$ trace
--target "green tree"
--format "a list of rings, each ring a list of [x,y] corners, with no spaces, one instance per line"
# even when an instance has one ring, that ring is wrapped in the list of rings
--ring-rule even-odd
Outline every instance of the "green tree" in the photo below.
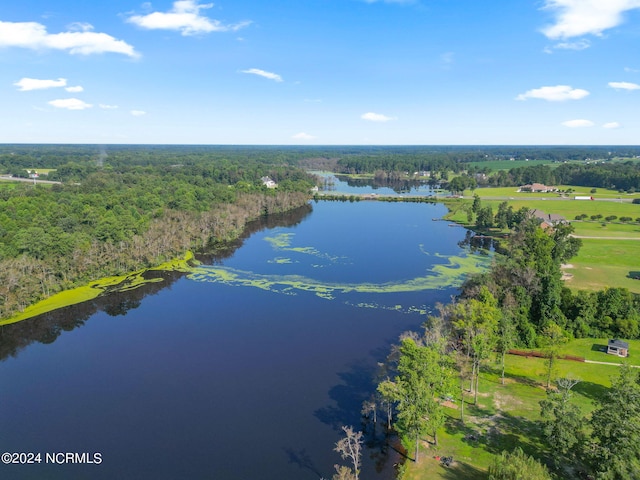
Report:
[[[479,385],[479,375],[482,362],[488,358],[494,349],[497,340],[496,333],[502,313],[497,304],[496,300],[486,287],[482,286],[479,291],[476,298],[463,301],[456,305],[452,320],[455,331],[464,348],[471,365],[471,389],[474,393],[474,404],[477,404]]]
[[[591,421],[592,431],[592,444],[591,455],[592,463],[598,479],[617,480],[640,478],[640,379],[638,370],[634,369],[627,365],[623,365],[617,378],[613,380],[611,388],[604,397],[598,400],[598,408],[593,412]]]
[[[500,203],[498,207],[498,211],[495,216],[495,223],[498,228],[503,229],[507,228],[511,223],[511,218],[513,214],[513,210],[512,207],[509,207],[508,203],[505,201]]]
[[[439,399],[450,391],[451,385],[451,372],[439,348],[434,345],[424,346],[419,344],[412,338],[404,338],[400,344],[397,374],[393,381],[389,380],[382,382],[378,389],[383,396],[392,397],[396,405],[397,412],[396,419],[396,427],[401,435],[405,435],[415,443],[415,461],[419,462],[419,440],[425,434],[432,434],[436,446],[438,440],[437,433],[444,423],[445,418],[443,408]]]
[[[477,215],[479,212],[482,206],[480,197],[476,194],[474,194],[474,197],[472,205],[472,212]]]
[[[505,380],[505,359],[506,355],[515,344],[517,340],[517,334],[514,319],[510,313],[511,312],[505,311],[500,317],[497,333],[497,348],[501,358],[501,381],[504,386]]]
[[[544,328],[541,334],[540,340],[546,359],[546,364],[547,368],[546,377],[547,382],[546,385],[547,390],[550,388],[553,374],[560,351],[561,346],[567,342],[567,339],[563,330],[555,322],[549,322]]]
[[[495,457],[493,462],[489,467],[488,471],[489,475],[489,480],[551,480],[551,476],[546,467],[531,457],[525,454],[519,446],[512,453],[504,452],[499,456]]]
[[[570,402],[572,395],[571,390],[579,381],[574,379],[562,378],[557,380],[558,391],[548,391],[546,399],[540,402],[544,436],[558,466],[563,457],[575,458],[577,449],[582,443],[584,439],[583,429],[584,421],[580,407]]]
[[[480,209],[477,214],[476,223],[477,228],[489,228],[493,227],[493,212],[491,206],[487,206]]]

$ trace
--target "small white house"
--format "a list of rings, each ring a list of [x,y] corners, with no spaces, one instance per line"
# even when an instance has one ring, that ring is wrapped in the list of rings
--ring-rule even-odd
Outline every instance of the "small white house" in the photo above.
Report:
[[[608,343],[607,353],[609,354],[616,355],[620,357],[628,357],[629,344],[628,343],[618,339],[610,339]]]
[[[268,188],[275,188],[277,187],[277,183],[267,176],[261,178],[262,183]]]

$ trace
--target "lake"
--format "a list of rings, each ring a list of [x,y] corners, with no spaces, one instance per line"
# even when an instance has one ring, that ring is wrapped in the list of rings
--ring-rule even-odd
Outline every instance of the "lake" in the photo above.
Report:
[[[361,405],[374,391],[377,366],[403,331],[419,328],[437,302],[447,303],[469,267],[486,263],[486,257],[471,254],[458,243],[464,240],[466,230],[433,220],[447,212],[441,204],[363,202],[319,202],[295,212],[256,223],[233,251],[206,259],[189,274],[166,272],[153,274],[163,281],[0,328],[0,435],[2,452],[41,452],[42,464],[0,465],[3,478],[92,479],[308,479],[331,478],[334,464],[346,464],[333,449],[344,425],[362,426]],[[361,479],[392,479],[398,454],[385,444],[381,424],[375,438],[368,433]],[[100,464],[46,463],[46,452],[100,454]]]
[[[403,196],[436,196],[447,193],[439,189],[439,185],[435,181],[433,185],[428,183],[428,179],[424,178],[420,179],[410,179],[384,180],[373,178],[353,178],[349,176],[327,172],[317,171],[311,172],[322,179],[323,183],[322,191],[326,193],[359,194],[359,195],[375,193],[379,195],[388,196],[402,195]]]

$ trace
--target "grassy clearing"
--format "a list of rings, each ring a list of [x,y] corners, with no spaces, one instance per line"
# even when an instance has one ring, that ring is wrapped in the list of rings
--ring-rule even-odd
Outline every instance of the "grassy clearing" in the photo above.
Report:
[[[516,210],[522,207],[526,207],[530,209],[538,209],[548,213],[554,213],[562,215],[570,221],[574,220],[577,215],[586,214],[590,217],[592,215],[603,215],[603,218],[613,215],[618,217],[627,216],[634,218],[640,217],[640,205],[628,203],[621,203],[609,201],[583,201],[566,199],[550,200],[519,200],[506,200]],[[505,200],[484,200],[483,205],[491,205],[495,212],[501,202]]]
[[[566,282],[568,286],[575,289],[597,290],[609,287],[624,287],[635,293],[640,293],[640,281],[630,277],[630,272],[640,272],[640,241],[630,240],[601,240],[583,239],[583,245],[578,255],[571,260],[572,267],[564,269],[566,273],[574,276]]]
[[[459,420],[460,413],[457,408],[449,408],[446,427],[441,434],[438,448],[426,442],[422,443],[422,459],[418,465],[408,460],[405,480],[447,479],[487,479],[486,470],[495,455],[505,449],[512,450],[516,445],[522,447],[525,452],[545,462],[550,461],[550,454],[543,445],[539,423],[540,417],[539,402],[546,397],[544,386],[546,368],[544,359],[513,356],[506,356],[506,385],[501,384],[497,364],[490,365],[481,376],[478,406],[465,405],[465,423]],[[574,376],[582,381],[574,387],[574,401],[586,416],[595,409],[594,400],[601,397],[611,385],[611,378],[618,374],[618,367],[561,360],[557,364],[556,377]],[[578,339],[564,346],[563,353],[584,357],[590,360],[620,363],[618,358],[598,351],[607,344],[607,339]],[[632,340],[630,344],[630,364],[640,364],[640,340]],[[437,456],[454,456],[455,463],[453,467],[445,468],[434,458]]]
[[[469,162],[469,165],[481,168],[489,168],[493,172],[500,170],[509,170],[513,168],[524,167],[529,167],[543,165],[547,165],[553,168],[559,166],[561,163],[554,163],[548,160],[531,160],[527,161],[523,160],[496,160],[490,161]]]
[[[502,197],[507,197],[504,199],[526,199],[535,198],[558,199],[563,198],[561,194],[553,192],[544,193],[524,192],[517,192],[518,187],[493,187],[491,188],[479,188],[473,191],[465,191],[465,194],[470,196],[476,194],[481,198]],[[599,199],[619,199],[628,201],[635,198],[640,198],[640,192],[631,194],[623,193],[611,189],[597,188],[595,193],[591,193],[592,187],[565,185],[560,185],[556,187],[560,190],[565,190],[572,189],[573,193],[567,194],[566,200],[572,199],[576,196],[593,196],[596,202]],[[577,202],[589,202],[587,201],[579,201],[573,200]]]

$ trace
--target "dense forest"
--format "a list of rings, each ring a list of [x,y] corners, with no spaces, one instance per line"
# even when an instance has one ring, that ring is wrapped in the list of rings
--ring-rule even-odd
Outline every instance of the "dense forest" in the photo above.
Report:
[[[36,152],[46,168],[57,168],[46,177],[60,184],[0,183],[0,316],[5,317],[51,294],[106,276],[122,274],[161,263],[191,250],[207,251],[237,237],[249,220],[298,207],[307,203],[314,179],[302,170],[280,162],[275,159],[253,159],[235,155],[233,159],[210,158],[206,150],[185,151],[159,148],[124,148],[113,155],[103,156],[93,148],[93,154],[78,155],[89,147],[29,147],[24,153],[19,150],[4,154],[3,161],[8,157],[17,165],[29,164]],[[279,184],[275,189],[267,188],[260,179],[267,175]]]
[[[529,184],[536,182],[548,185],[573,185],[614,189],[632,193],[640,190],[640,162],[630,160],[625,162],[572,163],[561,164],[555,168],[543,165],[513,168],[508,171],[500,171],[489,178],[487,184],[495,186],[513,186]]]

